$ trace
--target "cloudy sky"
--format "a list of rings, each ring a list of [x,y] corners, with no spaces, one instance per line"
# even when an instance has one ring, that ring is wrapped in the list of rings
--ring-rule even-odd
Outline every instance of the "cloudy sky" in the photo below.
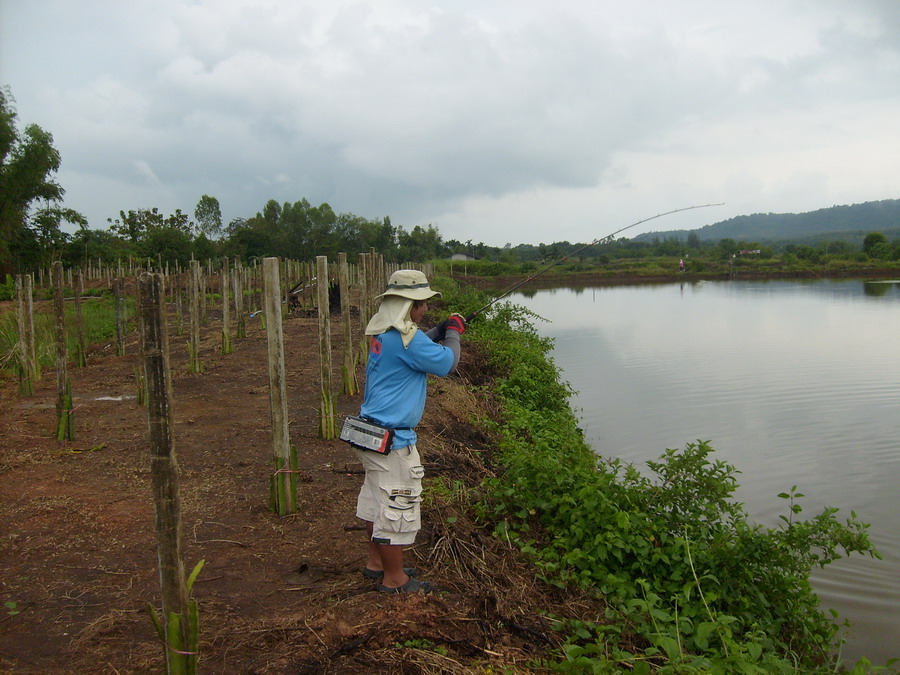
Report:
[[[627,233],[697,227],[745,213],[807,211],[829,206],[900,197],[900,3],[896,0],[633,0],[515,0],[127,0],[0,0],[0,85],[10,86],[21,125],[34,122],[52,133],[63,162],[58,178],[67,192],[65,204],[83,213],[96,229],[123,210],[147,208],[191,213],[203,193],[219,199],[225,221],[255,215],[269,199],[331,204],[335,211],[375,219],[389,215],[396,226],[437,225],[445,239],[491,243],[588,242],[657,213],[697,204],[725,202],[724,206],[683,212],[636,226]]]

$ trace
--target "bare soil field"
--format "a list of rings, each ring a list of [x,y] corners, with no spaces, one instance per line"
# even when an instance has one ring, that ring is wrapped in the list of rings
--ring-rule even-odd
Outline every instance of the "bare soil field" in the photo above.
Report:
[[[318,438],[319,376],[316,315],[297,311],[284,320],[291,440],[299,452],[299,512],[283,518],[268,511],[268,481],[273,470],[265,334],[255,319],[229,356],[221,355],[219,322],[213,314],[204,329],[202,375],[188,372],[186,338],[170,331],[175,426],[187,571],[202,558],[206,563],[194,589],[201,616],[200,672],[212,673],[475,673],[511,667],[520,672],[540,670],[528,665],[558,642],[545,617],[551,613],[596,617],[600,610],[584,597],[563,594],[534,580],[534,572],[514,550],[475,525],[451,494],[426,502],[423,530],[406,560],[438,588],[432,595],[393,596],[376,592],[373,582],[362,576],[366,535],[354,512],[362,469],[345,443]],[[147,604],[159,607],[160,595],[145,408],[136,402],[135,370],[141,367],[137,334],[130,334],[125,356],[116,356],[114,344],[92,345],[86,368],[70,368],[75,408],[75,441],[55,441],[55,373],[45,370],[33,396],[19,397],[15,379],[0,380],[0,522],[0,673],[163,673],[163,647],[146,612]],[[490,441],[472,421],[490,409],[485,365],[464,340],[464,354],[458,374],[444,379],[433,378],[419,445],[431,483],[439,477],[473,487],[491,472]],[[357,412],[361,397],[337,397],[338,413]],[[340,348],[339,321],[333,320],[333,345]]]

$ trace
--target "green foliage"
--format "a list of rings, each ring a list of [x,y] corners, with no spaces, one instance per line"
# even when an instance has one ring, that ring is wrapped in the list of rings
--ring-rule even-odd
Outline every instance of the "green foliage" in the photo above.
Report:
[[[204,194],[199,200],[194,212],[195,218],[202,233],[208,236],[213,237],[218,235],[222,228],[222,219],[219,201],[214,197]]]
[[[83,328],[87,344],[106,341],[115,335],[115,299],[108,295],[95,299],[88,300],[82,303]],[[35,330],[35,348],[38,361],[41,366],[52,367],[55,363],[55,319],[49,309],[45,312],[36,311],[34,316]],[[0,366],[7,368],[13,368],[15,359],[9,358],[17,347],[18,337],[16,312],[6,312],[0,316]],[[73,303],[66,303],[65,314],[68,353],[74,355],[78,352],[77,333],[75,326],[75,309]],[[129,316],[135,315],[132,307],[128,311]]]
[[[8,86],[0,89],[0,274],[18,271],[24,267],[48,263],[51,257],[65,241],[65,234],[60,231],[61,220],[84,225],[86,220],[75,211],[61,207],[60,202],[65,192],[53,178],[61,163],[61,158],[53,143],[53,135],[34,124],[28,124],[21,134],[16,126],[17,114],[13,106],[13,98]],[[33,205],[43,203],[43,208],[33,213]]]
[[[431,651],[444,656],[447,656],[449,652],[445,646],[435,645],[432,641],[425,638],[415,638],[395,643],[395,648],[406,649],[414,649],[424,651]]]
[[[483,422],[497,433],[504,473],[489,483],[490,496],[477,507],[485,521],[494,525],[496,535],[517,545],[532,557],[548,583],[577,586],[604,596],[609,605],[611,626],[565,626],[570,638],[555,668],[562,672],[617,672],[619,662],[638,672],[826,672],[833,668],[839,627],[821,611],[809,581],[810,571],[851,552],[879,557],[855,512],[842,522],[831,507],[809,519],[799,520],[801,494],[794,489],[781,495],[790,502],[781,526],[767,529],[750,521],[741,503],[734,501],[737,469],[715,457],[708,441],[689,443],[681,450],[667,449],[658,461],[648,462],[651,476],[617,460],[599,460],[587,445],[568,405],[569,390],[547,355],[552,343],[538,335],[529,322],[534,316],[522,309],[503,305],[466,334],[490,352],[491,365],[498,375],[493,388],[503,403],[504,419]]]
[[[4,282],[0,284],[0,301],[9,301],[15,299],[15,279],[10,275],[6,273]]]
[[[146,607],[157,634],[164,647],[163,653],[166,666],[165,671],[169,675],[196,675],[199,658],[199,638],[200,630],[199,609],[196,600],[190,597],[193,585],[203,568],[206,560],[200,560],[186,579],[185,586],[188,598],[187,616],[174,612],[169,612],[165,626],[160,618],[156,608],[148,603]]]

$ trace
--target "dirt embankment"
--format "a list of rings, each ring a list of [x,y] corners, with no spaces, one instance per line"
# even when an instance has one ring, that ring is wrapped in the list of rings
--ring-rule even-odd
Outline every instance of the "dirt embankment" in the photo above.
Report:
[[[273,471],[264,331],[255,320],[229,356],[220,355],[220,326],[214,316],[204,330],[202,375],[187,372],[186,336],[171,335],[176,446],[181,472],[182,515],[187,568],[202,558],[207,562],[194,590],[201,612],[201,671],[218,673],[477,672],[490,665],[527,671],[526,663],[557,644],[545,613],[597,619],[600,609],[585,598],[560,593],[535,581],[533,571],[510,547],[487,536],[465,515],[463,489],[447,490],[427,504],[422,533],[406,559],[439,589],[430,596],[386,596],[359,573],[364,563],[365,534],[353,512],[362,477],[358,463],[343,442],[317,438],[319,395],[316,317],[294,313],[284,321],[291,440],[297,446],[301,470],[298,513],[281,519],[267,510],[269,474]],[[136,403],[137,335],[132,333],[122,358],[110,343],[92,347],[87,368],[71,369],[77,439],[63,444],[50,437],[55,427],[55,377],[46,371],[31,398],[18,397],[16,381],[0,381],[0,518],[4,524],[0,548],[0,671],[19,673],[160,673],[163,650],[144,608],[160,603],[153,507],[151,503],[146,409]],[[489,441],[472,421],[491,407],[490,400],[467,385],[488,379],[479,356],[466,346],[458,375],[432,380],[428,407],[420,431],[420,448],[430,477],[473,487],[491,471]],[[340,396],[338,412],[356,412],[360,397]],[[339,321],[334,321],[333,345],[340,349]]]

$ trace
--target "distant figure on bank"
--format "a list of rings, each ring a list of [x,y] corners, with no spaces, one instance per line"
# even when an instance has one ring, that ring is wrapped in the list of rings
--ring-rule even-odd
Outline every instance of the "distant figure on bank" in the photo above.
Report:
[[[460,335],[465,331],[465,319],[456,313],[426,333],[419,331],[417,325],[428,310],[427,300],[441,294],[432,290],[424,274],[416,270],[399,270],[391,276],[379,309],[366,326],[366,335],[371,336],[366,373],[364,399],[359,416],[394,432],[390,453],[385,454],[359,449],[354,449],[365,470],[365,479],[358,498],[356,516],[366,522],[369,536],[367,564],[362,571],[367,578],[379,581],[378,591],[390,593],[431,592],[431,583],[415,578],[415,570],[403,567],[403,547],[413,544],[421,523],[422,478],[424,471],[416,445],[416,427],[424,412],[427,374],[446,376],[456,368],[460,355]]]
[[[680,272],[684,272],[685,270],[685,263],[683,259],[680,259],[679,264],[679,268]]]

